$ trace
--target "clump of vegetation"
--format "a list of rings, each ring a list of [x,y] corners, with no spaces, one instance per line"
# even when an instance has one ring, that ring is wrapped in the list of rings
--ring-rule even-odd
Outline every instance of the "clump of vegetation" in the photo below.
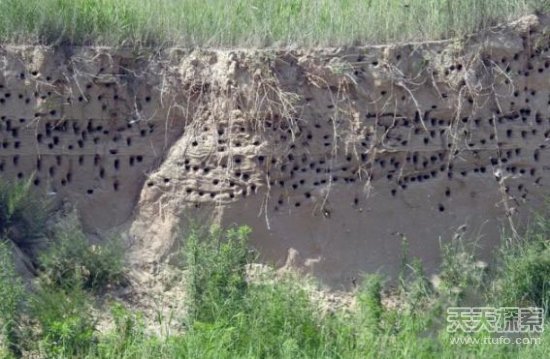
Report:
[[[26,344],[31,349],[48,358],[76,358],[83,357],[90,351],[95,339],[95,323],[91,313],[91,301],[87,293],[77,284],[73,283],[71,286],[65,285],[61,287],[41,285],[37,288],[30,301],[30,312],[34,320],[38,323],[39,329],[37,340]]]
[[[64,218],[55,226],[53,238],[48,248],[39,255],[38,261],[44,280],[59,286],[67,286],[71,287],[76,283],[81,283],[84,289],[96,291],[104,289],[108,286],[120,284],[124,277],[123,248],[119,240],[115,239],[96,245],[90,245],[76,215],[72,213]]]
[[[442,261],[438,277],[439,281],[437,288],[440,294],[446,295],[452,301],[458,301],[468,295],[478,291],[483,284],[486,274],[487,264],[476,260],[474,250],[474,243],[465,241],[461,235],[456,235],[449,241],[441,245],[442,257]]]
[[[236,229],[231,229],[224,232],[218,228],[213,228],[209,231],[193,229],[185,241],[184,251],[189,270],[188,283],[189,310],[193,319],[197,321],[212,321],[221,316],[223,312],[230,311],[242,298],[247,287],[246,276],[246,264],[250,262],[250,253],[247,247],[247,240],[250,230],[247,226]]]
[[[498,264],[496,268],[496,279],[493,285],[493,296],[501,306],[535,306],[544,308],[549,316],[550,300],[550,221],[546,213],[534,215],[534,219],[522,240],[507,240],[502,247]]]
[[[223,231],[218,228],[207,231],[193,230],[186,239],[184,249],[187,258],[186,265],[188,269],[189,331],[184,337],[178,338],[176,348],[179,357],[187,352],[196,353],[190,357],[211,357],[215,352],[218,358],[243,357],[281,357],[282,353],[287,357],[296,357],[305,347],[316,349],[320,343],[317,313],[309,298],[305,288],[293,278],[289,277],[273,281],[255,283],[247,280],[247,266],[255,258],[248,247],[248,237],[251,229],[244,226]]]
[[[37,195],[31,193],[30,189],[31,181],[24,181],[12,182],[0,180],[0,236],[10,240],[20,247],[24,247],[27,242],[38,236],[43,235],[45,231],[48,212],[48,206],[47,201]]]
[[[1,0],[0,8],[0,42],[36,42],[52,44],[152,45],[215,46],[324,45],[342,46],[357,43],[379,43],[383,42],[432,40],[471,33],[537,11],[544,13],[550,11],[550,4],[545,0],[509,0],[491,1],[469,0],[456,1],[448,0],[376,0],[372,1],[356,0],[319,0],[315,1],[287,0],[266,1],[262,0],[213,0],[207,1],[187,0]]]
[[[121,303],[114,303],[111,309],[111,313],[114,323],[114,328],[111,332],[106,334],[98,344],[95,355],[101,358],[121,358],[140,357],[147,358],[148,337],[145,333],[145,325],[141,315],[126,308]],[[154,337],[151,341],[152,347],[155,341]]]
[[[1,357],[19,356],[24,350],[36,351],[47,357],[80,357],[93,343],[95,332],[95,325],[91,313],[92,307],[89,292],[104,289],[109,285],[120,284],[124,276],[122,248],[118,240],[108,241],[99,245],[90,245],[82,229],[75,213],[59,218],[53,231],[48,230],[47,220],[48,214],[48,204],[41,196],[31,193],[29,182],[14,182],[0,181],[0,349]],[[49,237],[51,244],[39,254],[37,259],[40,279],[33,287],[32,292],[26,293],[22,280],[17,275],[13,258],[15,247],[22,249],[38,236],[45,242]]]

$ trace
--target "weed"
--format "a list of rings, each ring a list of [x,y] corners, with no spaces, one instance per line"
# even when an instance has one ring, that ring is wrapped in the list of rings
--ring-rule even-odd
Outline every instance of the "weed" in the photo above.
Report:
[[[47,357],[57,358],[80,357],[89,350],[93,343],[95,328],[95,324],[91,314],[91,304],[87,294],[79,285],[75,284],[70,287],[61,288],[49,286],[40,286],[32,296],[31,301],[31,313],[38,323],[40,328],[40,333],[37,341],[30,344],[31,348],[36,345],[35,349]]]
[[[189,271],[188,290],[191,318],[197,321],[211,322],[222,316],[224,311],[230,311],[242,298],[247,286],[246,277],[246,265],[250,259],[250,255],[246,241],[250,232],[250,228],[244,226],[238,228],[230,229],[225,232],[218,228],[213,228],[207,232],[197,229],[193,229],[187,238],[184,247]]]
[[[44,279],[49,282],[61,287],[82,282],[83,288],[96,291],[103,289],[110,285],[120,284],[123,279],[124,273],[123,249],[120,242],[115,239],[96,245],[90,245],[75,214],[73,213],[60,221],[56,226],[53,240],[49,247],[39,255],[39,262]]]
[[[111,313],[114,323],[114,330],[105,337],[102,342],[98,345],[96,354],[101,357],[110,358],[124,357],[133,352],[141,346],[141,350],[143,350],[143,343],[146,339],[144,325],[140,313],[135,313],[129,310],[119,303],[115,303],[111,309]]]
[[[363,324],[367,329],[373,333],[376,333],[380,331],[379,324],[384,310],[381,302],[382,280],[381,276],[377,275],[369,275],[364,278],[361,289],[357,296],[359,305],[363,318]]]

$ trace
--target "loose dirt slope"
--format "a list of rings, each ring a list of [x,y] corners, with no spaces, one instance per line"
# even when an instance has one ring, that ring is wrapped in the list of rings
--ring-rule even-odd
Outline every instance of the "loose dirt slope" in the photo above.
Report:
[[[0,47],[0,169],[7,178],[31,178],[37,188],[76,204],[88,230],[102,232],[118,227],[128,229],[133,263],[147,267],[169,254],[179,224],[192,221],[252,225],[254,244],[266,259],[304,266],[334,285],[349,285],[361,270],[394,272],[399,266],[403,237],[408,241],[411,254],[425,259],[429,267],[437,263],[440,238],[447,241],[455,230],[478,238],[485,256],[499,239],[499,225],[524,217],[548,195],[550,168],[550,31],[548,18],[531,16],[517,23],[463,40],[402,45],[313,50],[196,50],[171,49],[159,52],[87,48]],[[287,258],[290,247],[299,252]]]

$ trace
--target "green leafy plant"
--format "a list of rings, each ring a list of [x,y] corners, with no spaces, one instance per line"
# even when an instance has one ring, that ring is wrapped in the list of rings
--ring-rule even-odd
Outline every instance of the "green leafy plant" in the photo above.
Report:
[[[367,328],[373,333],[378,333],[382,314],[384,310],[381,301],[381,293],[383,285],[382,278],[380,275],[369,275],[364,277],[362,285],[357,295],[359,306],[363,317],[364,325]]]
[[[190,310],[191,316],[194,320],[207,322],[213,321],[225,311],[229,310],[240,301],[247,288],[246,275],[246,265],[250,259],[250,252],[247,246],[247,241],[250,231],[249,227],[244,226],[223,231],[218,228],[212,228],[208,231],[193,228],[186,239],[184,248],[187,264],[189,269],[188,294],[190,301]]]
[[[89,244],[86,236],[82,230],[76,214],[72,213],[60,221],[56,226],[52,242],[48,248],[39,255],[39,262],[43,276],[48,281],[58,286],[72,285],[76,282],[81,282],[84,289],[97,291],[105,288],[109,285],[114,285],[122,283],[124,276],[124,267],[123,249],[119,240],[115,239],[96,245]]]
[[[91,313],[91,304],[87,294],[77,283],[63,288],[48,286],[40,286],[31,297],[30,303],[32,316],[39,323],[40,333],[35,344],[38,348],[33,348],[48,357],[56,358],[81,357],[91,349],[95,333],[95,322]]]

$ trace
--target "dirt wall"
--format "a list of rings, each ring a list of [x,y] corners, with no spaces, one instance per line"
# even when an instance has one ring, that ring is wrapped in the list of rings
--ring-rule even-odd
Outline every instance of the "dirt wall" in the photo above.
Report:
[[[487,258],[499,239],[502,226],[517,223],[541,206],[549,192],[550,158],[550,33],[548,18],[532,17],[461,40],[385,46],[306,50],[199,50],[169,49],[160,51],[99,48],[0,47],[0,171],[5,178],[30,179],[36,189],[76,205],[88,230],[101,233],[117,227],[127,230],[133,263],[146,266],[163,258],[173,245],[174,234],[181,223],[249,224],[253,229],[253,243],[265,259],[283,265],[286,261],[308,269],[335,286],[348,286],[362,270],[395,273],[401,260],[401,248],[405,238],[412,256],[423,257],[429,270],[438,263],[440,241],[449,241],[455,232],[477,240],[481,254]]]

